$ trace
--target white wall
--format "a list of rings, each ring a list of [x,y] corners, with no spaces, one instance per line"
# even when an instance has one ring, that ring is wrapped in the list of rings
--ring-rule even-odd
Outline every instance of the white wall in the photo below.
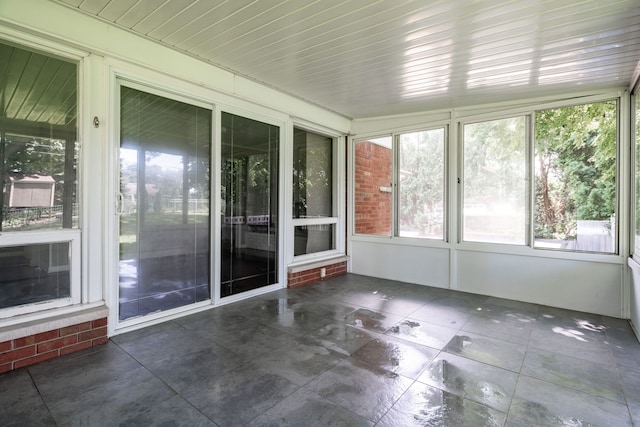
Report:
[[[351,272],[388,279],[443,288],[448,288],[450,281],[449,270],[450,254],[448,249],[412,246],[392,242],[389,238],[389,242],[360,241],[352,240],[350,253],[351,261]]]
[[[456,252],[457,262],[457,286],[460,290],[510,299],[618,317],[622,316],[621,307],[624,265],[617,264],[553,258],[526,256],[461,250]]]
[[[443,288],[449,288],[461,291],[617,317],[624,317],[622,311],[624,265],[617,263],[606,263],[511,254],[405,245],[391,242],[378,242],[355,240],[351,242],[351,271],[360,274]]]

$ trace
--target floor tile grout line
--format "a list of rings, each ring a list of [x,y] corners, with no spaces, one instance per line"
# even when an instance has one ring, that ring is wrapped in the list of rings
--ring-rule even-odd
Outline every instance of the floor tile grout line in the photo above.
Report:
[[[606,339],[608,352],[613,364],[613,369],[615,369],[616,381],[621,388],[623,394],[624,402],[604,397],[594,395],[586,391],[564,386],[547,380],[536,378],[530,374],[524,374],[523,370],[527,361],[527,357],[532,355],[534,351],[553,352],[553,348],[544,347],[540,347],[541,342],[537,342],[538,346],[533,341],[532,331],[537,330],[534,328],[529,328],[526,343],[524,346],[524,354],[522,358],[519,362],[519,371],[515,371],[509,370],[517,375],[509,401],[506,411],[501,413],[505,414],[504,424],[511,415],[517,416],[517,412],[514,413],[514,401],[519,387],[523,380],[528,380],[524,383],[531,385],[528,381],[531,380],[539,381],[548,385],[561,388],[569,391],[573,393],[578,393],[592,396],[599,399],[603,399],[618,404],[624,404],[627,408],[626,415],[633,423],[633,419],[627,391],[622,385],[622,368],[614,351],[611,335],[608,329],[604,331],[604,338]],[[499,367],[482,361],[469,358],[467,356],[448,351],[447,348],[453,338],[450,338],[441,348],[427,347],[436,351],[435,355],[422,371],[413,378],[414,374],[409,377],[404,377],[411,379],[410,383],[403,391],[398,398],[394,400],[384,414],[380,415],[379,419],[375,421],[376,426],[381,422],[398,402],[416,383],[425,384],[418,380],[430,364],[439,357],[443,355],[450,354],[472,361],[490,366]],[[280,399],[269,407],[263,413],[270,411],[276,406],[296,393],[303,389],[310,391],[306,387],[326,372],[332,369],[344,360],[351,358],[355,360],[354,353],[357,351],[353,351],[346,354],[340,353],[342,358],[336,362],[329,368],[321,373],[315,374],[304,385],[294,384],[297,386],[285,397]],[[186,399],[174,389],[152,372],[148,367],[118,344],[112,341],[118,350],[125,354],[141,366],[155,378],[156,378],[177,396],[184,400],[200,414],[213,423],[216,423],[196,408]],[[383,332],[362,328],[367,339],[365,343],[357,348],[360,349],[367,345],[377,338],[384,336],[390,338],[397,339],[410,345],[414,345],[425,346],[422,344],[385,333],[395,326],[391,326]],[[300,330],[301,334],[294,334],[282,329],[273,328],[271,323],[265,323],[265,318],[258,320],[247,318],[247,321],[264,327],[290,337],[295,340],[309,338],[314,331],[308,330]],[[207,336],[198,334],[196,330],[189,328],[188,324],[176,322],[176,325],[183,330],[188,331],[195,334],[206,342],[224,349],[235,354],[237,353],[233,348],[228,348],[213,336]],[[396,326],[409,319],[417,311],[424,307],[429,303],[420,298],[421,302],[417,308],[405,315],[400,315],[388,312],[389,315],[394,315],[400,319]],[[34,377],[31,372],[27,369],[30,376],[32,385],[45,406],[52,419],[54,419],[49,406],[40,393],[39,389],[35,383]],[[472,313],[469,318],[462,322],[454,328],[448,327],[457,330],[455,336],[468,331],[463,330],[472,318]],[[362,284],[358,284],[358,292],[369,294],[371,289],[376,289],[377,283],[368,288]],[[499,341],[514,344],[518,344],[513,342],[477,332],[468,332]],[[331,323],[341,324],[350,327],[355,327],[346,322],[344,317],[339,319],[337,317],[331,319]],[[330,341],[324,342],[319,340],[315,341],[330,351],[334,350],[328,345]],[[330,304],[333,299],[332,295],[325,295],[321,300]],[[581,359],[590,363],[609,366],[609,364],[591,360]],[[361,308],[375,312],[375,308],[364,306]],[[242,363],[240,367],[252,362],[247,358]],[[335,404],[357,415],[359,415],[345,407],[333,402]],[[563,353],[556,353],[565,357],[576,357]],[[471,400],[473,402],[486,407],[484,403]],[[350,306],[356,305],[349,302],[343,302]],[[427,319],[420,322],[429,323]],[[463,303],[459,308],[466,307]],[[434,387],[445,392],[447,392],[438,387]],[[265,353],[271,350],[265,349]],[[600,316],[601,324],[603,318]],[[373,366],[378,366],[374,362]],[[518,399],[526,398],[523,396]],[[369,419],[370,423],[374,421]],[[304,306],[308,308],[308,304]],[[437,325],[446,327],[445,325]],[[155,407],[156,403],[151,408]],[[622,411],[622,408],[618,408]]]
[[[607,327],[604,331],[607,337],[607,341],[609,346],[609,350],[613,361],[613,366],[615,370],[617,378],[619,384],[624,397],[629,417],[629,418],[634,426],[635,424],[632,413],[627,391],[625,389],[620,372],[620,368],[619,368],[617,359],[613,350],[611,346],[612,346],[611,342],[610,335],[607,331],[609,328]]]
[[[518,389],[518,387],[523,376],[519,373],[515,384],[513,393],[510,399],[508,408],[506,412],[506,416],[503,425],[506,425],[510,417],[513,406],[513,402],[516,397],[516,393]]]
[[[59,423],[54,416],[54,415],[51,411],[50,405],[47,402],[45,398],[42,394],[38,385],[35,380],[32,373],[29,368],[31,367],[26,367],[26,371],[29,376],[30,379],[33,386],[37,392],[37,393],[39,397],[46,409],[51,418],[54,422],[57,427]]]
[[[156,406],[169,400],[174,396],[178,397],[185,402],[191,407],[204,417],[215,424],[216,426],[220,425],[205,414],[190,401],[183,396],[169,384],[148,368],[145,364],[140,361],[127,351],[118,344],[114,342],[115,345],[125,354],[133,359],[151,375],[159,381],[175,395],[170,397],[161,402],[157,402],[154,406]]]

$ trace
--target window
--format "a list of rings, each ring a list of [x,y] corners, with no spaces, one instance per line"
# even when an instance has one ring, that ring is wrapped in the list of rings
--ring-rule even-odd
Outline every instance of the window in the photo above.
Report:
[[[369,139],[355,142],[355,234],[362,234],[388,236],[392,236],[392,222],[393,200],[392,190],[393,172],[393,165],[392,136],[386,137]]]
[[[185,306],[210,299],[210,211],[210,154],[212,135],[212,113],[209,109],[128,87],[123,85],[120,89],[120,149],[119,154],[120,174],[119,241],[119,282],[118,317],[120,321]]]
[[[398,155],[399,159],[398,184],[398,235],[405,237],[415,237],[439,239],[444,240],[444,200],[445,178],[445,132],[443,127],[438,129],[402,134],[399,137]]]
[[[75,278],[80,264],[74,257],[79,244],[77,194],[78,143],[77,138],[77,101],[78,71],[75,63],[9,44],[0,42],[0,57],[8,60],[0,66],[0,186],[2,206],[0,212],[0,308],[31,306],[20,312],[42,310],[79,301],[79,284]]]
[[[635,156],[636,154],[635,163],[635,237],[634,254],[640,254],[640,93],[638,93],[638,85],[633,97],[634,101],[634,113],[635,145]]]
[[[635,237],[633,251],[636,258],[640,253],[640,92],[640,83],[636,82],[636,89],[633,95],[634,104],[632,107],[633,111],[632,116],[634,118],[632,130],[634,128],[635,138],[636,161],[635,168],[635,216]]]
[[[605,253],[614,253],[616,249],[616,228],[615,224],[616,196],[617,105],[615,100],[540,111],[535,112],[535,193],[534,246],[538,248],[548,248]]]
[[[526,244],[527,193],[526,173],[526,117],[516,117],[463,125],[463,156],[464,160],[462,189],[463,195],[463,240],[467,241],[512,244]]]
[[[294,128],[293,155],[293,210],[292,214],[294,227],[294,256],[299,256],[329,251],[336,249],[336,229],[338,221],[334,197],[335,174],[334,161],[334,138],[318,134],[299,128]]]
[[[355,141],[355,234],[389,237],[394,236],[445,240],[445,140],[446,136],[445,127],[435,129],[405,133],[392,136]]]
[[[617,175],[617,101],[605,101],[536,111],[532,115],[467,124],[463,125],[463,241],[530,245],[528,236],[533,236],[532,247],[539,249],[551,249],[600,253],[615,253],[617,249],[616,237]],[[533,136],[528,136],[528,116],[533,121]],[[529,174],[533,175],[532,196],[528,196]],[[533,145],[533,155],[529,157],[530,140]]]
[[[3,273],[1,282],[2,290],[0,294],[0,309],[50,300],[71,297],[71,288],[69,267],[70,263],[70,242],[60,242],[61,243],[40,244],[0,247],[0,268]]]

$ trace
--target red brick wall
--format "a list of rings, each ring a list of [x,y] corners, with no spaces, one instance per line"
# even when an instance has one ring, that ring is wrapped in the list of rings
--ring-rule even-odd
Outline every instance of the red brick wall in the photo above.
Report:
[[[307,270],[294,273],[288,273],[288,287],[291,288],[302,286],[314,282],[346,274],[347,270],[347,263],[346,261],[321,267],[314,268]],[[324,278],[321,277],[321,269],[326,268],[326,274]]]
[[[392,176],[392,151],[386,147],[366,141],[356,142],[355,157],[355,234],[391,235],[392,194],[388,192],[381,192],[379,187],[390,187]]]
[[[18,338],[0,343],[0,373],[6,372],[80,350],[108,342],[107,331],[107,317],[29,336]]]

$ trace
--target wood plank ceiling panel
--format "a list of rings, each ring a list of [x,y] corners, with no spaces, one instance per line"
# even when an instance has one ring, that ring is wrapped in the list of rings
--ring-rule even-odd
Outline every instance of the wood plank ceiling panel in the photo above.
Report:
[[[236,38],[240,35],[254,31],[262,25],[261,16],[278,16],[282,13],[287,13],[285,1],[277,2],[251,1],[243,0],[244,7],[238,8],[237,4],[224,4],[212,10],[216,17],[212,20],[205,16],[199,18],[195,21],[196,25],[188,25],[162,40],[183,50],[190,51],[193,47],[203,44],[209,44],[218,46]],[[197,25],[199,19],[203,19],[207,21],[201,25]]]
[[[80,3],[79,8],[91,14],[99,14],[99,12],[105,8],[105,6],[111,2],[111,0],[84,0]]]
[[[160,2],[156,0],[140,0],[116,21],[110,21],[124,28],[130,29],[139,34],[147,35],[165,23],[172,17],[177,15],[189,6],[193,1],[166,1]]]
[[[165,0],[52,0],[132,31],[170,47],[354,118],[411,112],[488,102],[505,101],[578,90],[596,90],[628,86],[640,58],[640,2],[636,0],[539,0],[484,0],[480,1],[452,0]]]
[[[117,1],[110,1],[102,8],[98,14],[100,17],[106,20],[116,22],[124,15],[128,13],[138,2],[137,0],[119,0]]]

